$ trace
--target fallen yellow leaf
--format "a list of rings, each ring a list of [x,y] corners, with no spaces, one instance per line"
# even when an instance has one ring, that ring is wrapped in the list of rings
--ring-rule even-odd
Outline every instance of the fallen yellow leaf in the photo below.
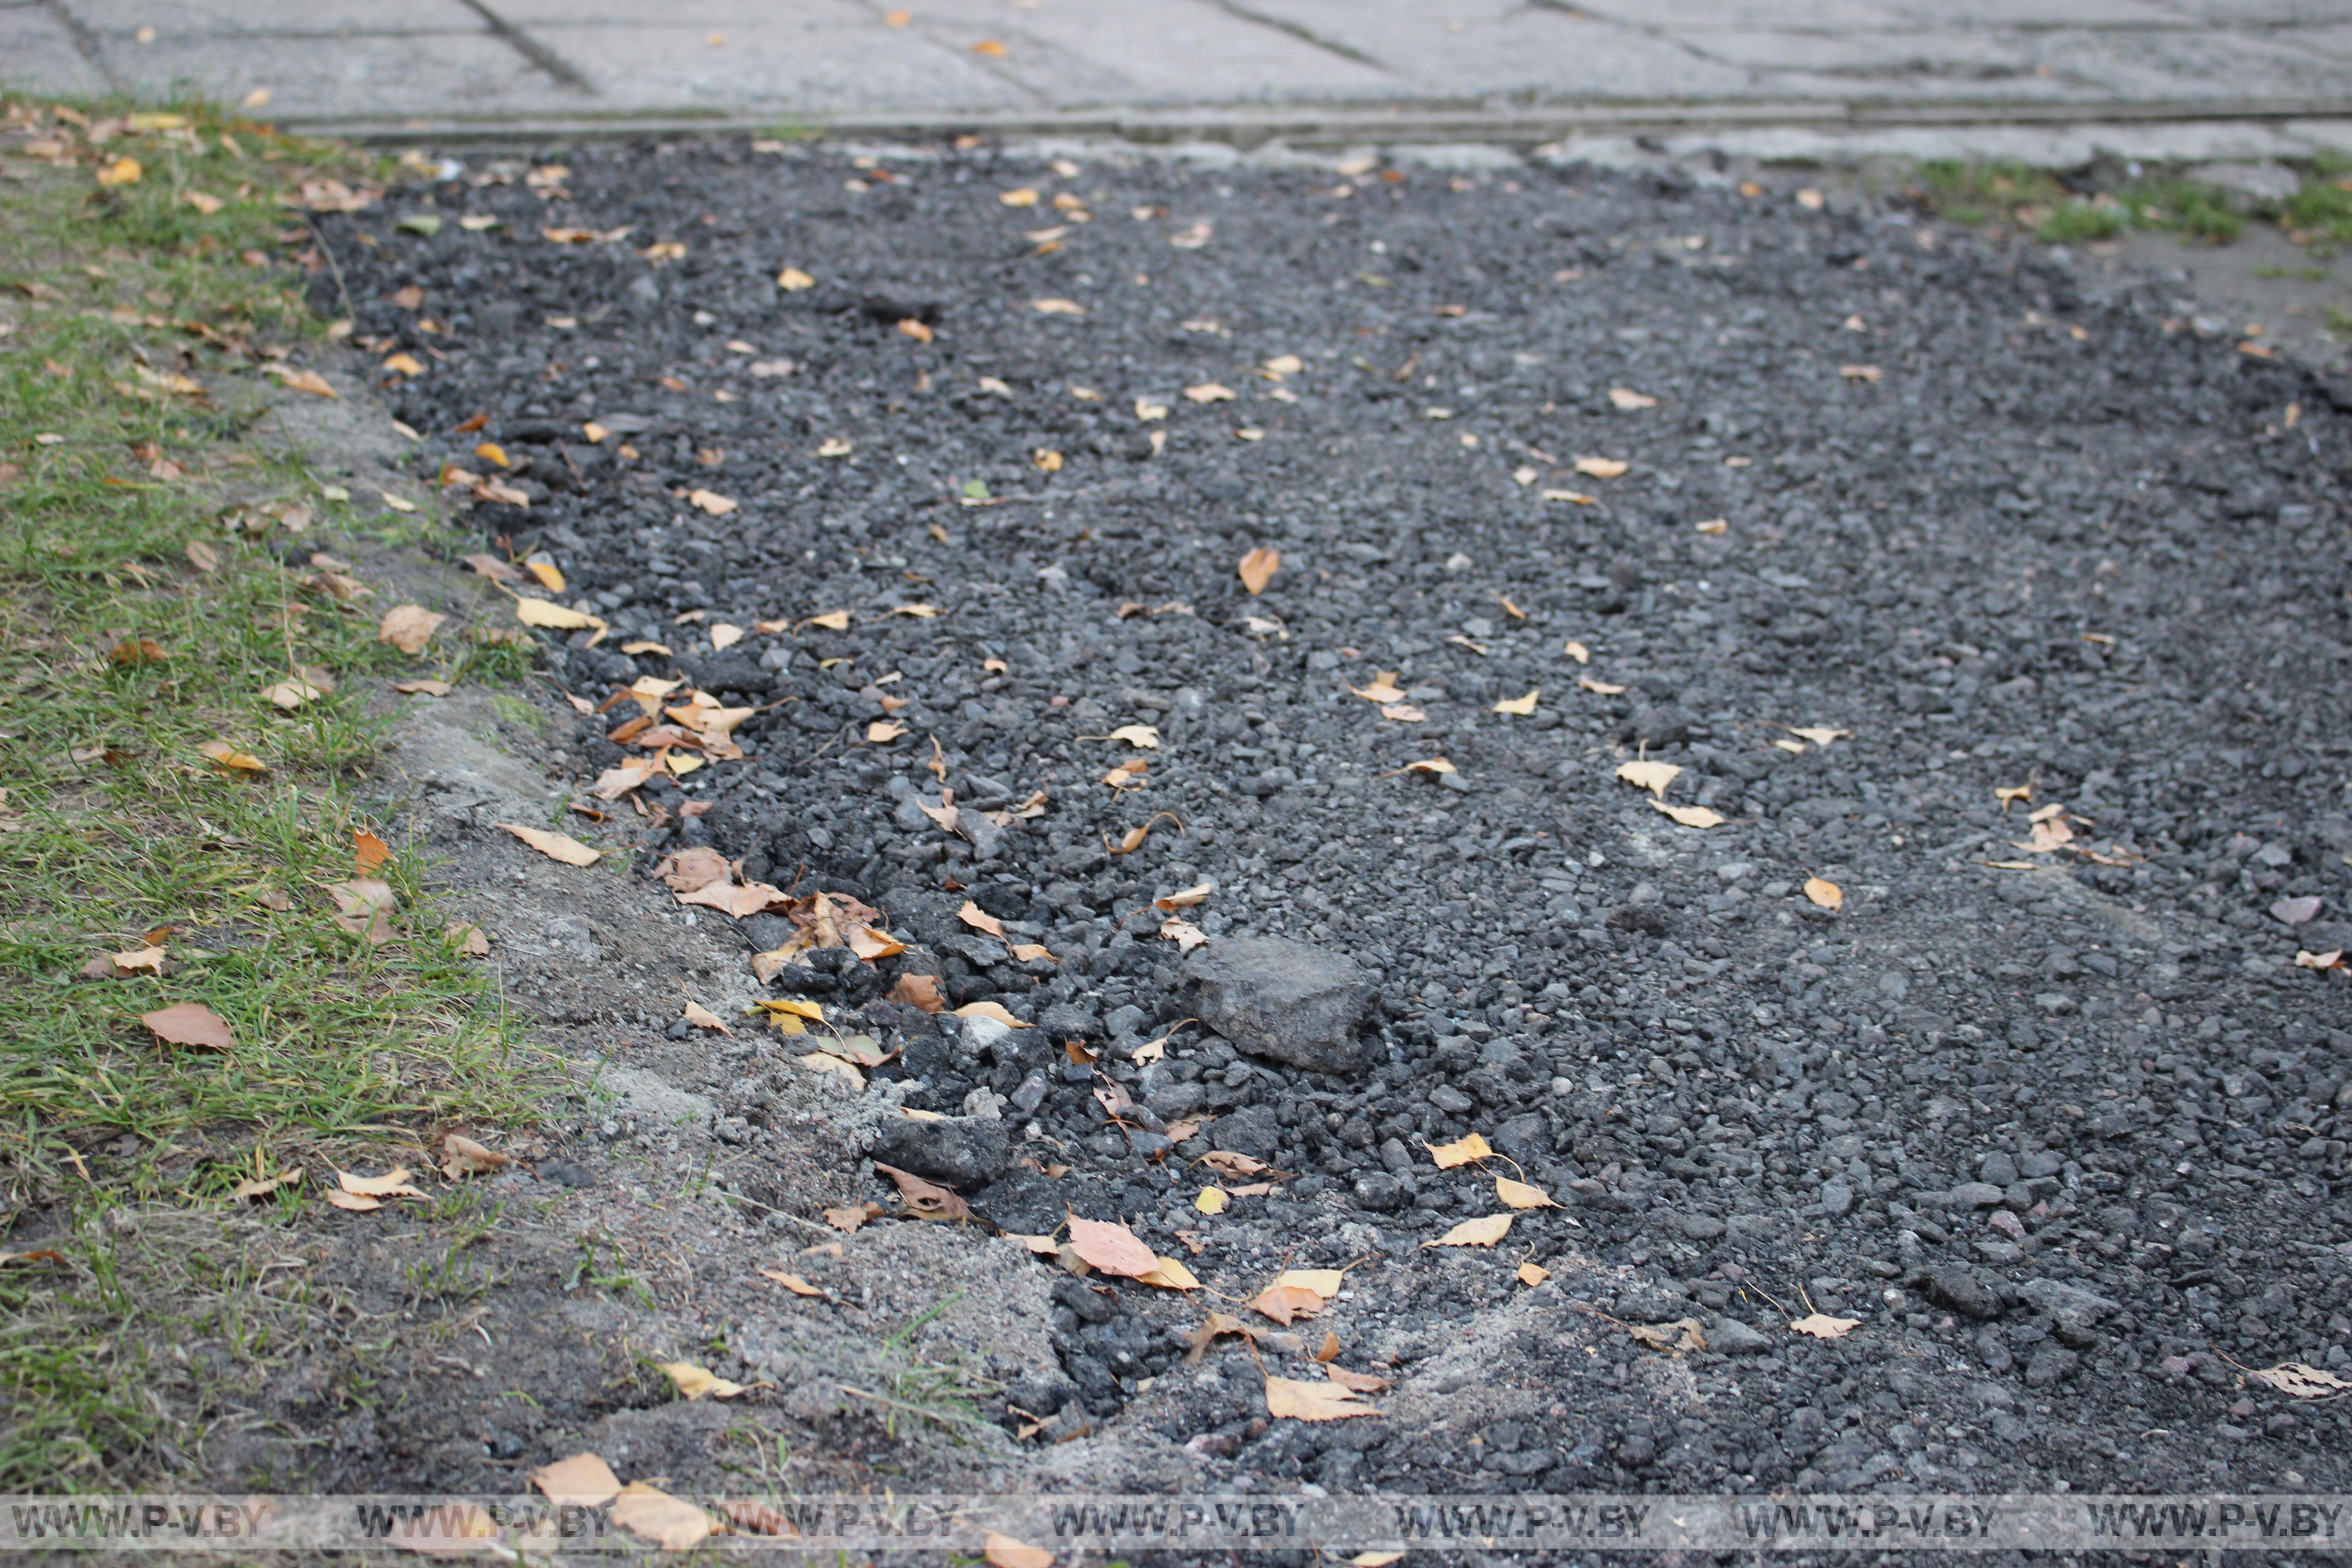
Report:
[[[692,1363],[677,1362],[658,1364],[658,1369],[670,1377],[683,1397],[690,1401],[698,1400],[708,1395],[722,1399],[733,1397],[746,1391],[742,1385],[718,1377],[707,1369]]]
[[[1498,700],[1493,706],[1492,710],[1496,713],[1517,716],[1529,716],[1535,712],[1540,693],[1540,689],[1529,691],[1520,698]]]
[[[564,834],[511,824],[501,823],[497,825],[530,847],[550,858],[575,867],[587,867],[601,859],[601,852],[589,847]]]
[[[1423,1244],[1423,1247],[1491,1247],[1507,1236],[1516,1216],[1508,1214],[1497,1214],[1463,1221],[1453,1227],[1443,1237]]]
[[[1652,792],[1654,795],[1662,797],[1665,790],[1679,775],[1683,769],[1678,765],[1645,760],[1623,763],[1615,769],[1615,776],[1620,780]]]
[[[1473,1133],[1452,1143],[1429,1147],[1435,1165],[1441,1169],[1450,1169],[1476,1160],[1491,1157],[1494,1152],[1481,1134]]]
[[[1803,891],[1810,901],[1817,907],[1834,911],[1843,908],[1843,890],[1837,884],[1817,877],[1808,879],[1803,887]]]

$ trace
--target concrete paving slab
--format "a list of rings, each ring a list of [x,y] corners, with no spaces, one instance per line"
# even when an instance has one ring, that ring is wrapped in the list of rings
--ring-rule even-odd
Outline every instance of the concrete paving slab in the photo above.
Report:
[[[268,49],[257,49],[245,40],[195,39],[166,51],[114,51],[109,57],[130,89],[154,99],[192,90],[234,105],[257,87],[270,89],[272,114],[305,117],[321,124],[349,115],[403,116],[425,95],[463,113],[577,107],[580,95],[564,90],[496,36],[450,33],[352,38],[278,39]]]
[[[1884,32],[1860,29],[1829,34],[1764,28],[1667,28],[1664,35],[1702,57],[1751,68],[1872,75],[1902,81],[1919,76],[1963,79],[1988,85],[2016,77],[2032,77],[2038,65],[2032,39],[2013,32],[1916,29]]]
[[[1501,0],[1457,0],[1442,14],[1425,7],[1367,5],[1353,0],[1254,0],[1252,8],[1380,61],[1417,94],[1447,96],[1528,95],[1540,101],[1696,96],[1750,96],[1759,89],[1752,74],[1739,68],[1704,59],[1669,39],[1563,11],[1525,7]]]
[[[2283,28],[2270,35],[2273,39],[2286,47],[2352,60],[2352,22],[2322,26]]]
[[[714,47],[704,43],[709,30],[700,23],[685,26],[587,25],[535,27],[533,37],[599,87],[594,104],[602,110],[635,107],[661,110],[741,109],[799,117],[887,110],[913,100],[940,110],[985,112],[1034,106],[1035,95],[911,30],[884,37],[876,30],[808,22],[792,30],[772,26]]]
[[[1883,0],[1884,5],[1902,16],[1944,27],[2051,29],[2082,26],[2179,27],[2182,23],[2179,14],[2155,0],[1972,0],[1958,7],[1931,0]]]
[[[2162,0],[2165,5],[2185,20],[2196,24],[2264,24],[2273,25],[2352,20],[2352,0]]]
[[[68,30],[45,9],[30,6],[0,6],[0,88],[68,95],[94,95],[110,90],[108,79],[82,56]]]
[[[110,40],[132,40],[141,28],[155,28],[157,48],[183,37],[270,34],[288,36],[373,36],[439,32],[487,33],[488,26],[480,15],[459,0],[406,0],[395,7],[367,0],[72,0],[71,13],[80,23]]]
[[[2352,155],[2352,119],[2337,120],[2294,120],[2283,122],[2279,127],[2282,135],[2306,147]]]
[[[2045,61],[2063,61],[2063,75],[2084,85],[2106,89],[2118,98],[2189,103],[2201,100],[2247,101],[2267,97],[2338,99],[2345,95],[2347,81],[2341,62],[2315,56],[2256,34],[2213,31],[2126,32],[2084,29],[2046,35],[2042,45]]]
[[[1857,28],[1882,29],[1905,24],[1903,15],[1877,0],[1578,0],[1576,13],[1648,31],[1711,27],[1785,29],[1811,34],[1832,34]]]

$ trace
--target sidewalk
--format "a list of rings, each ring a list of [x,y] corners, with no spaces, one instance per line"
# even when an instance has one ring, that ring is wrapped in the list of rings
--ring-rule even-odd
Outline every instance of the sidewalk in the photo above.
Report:
[[[527,135],[609,127],[825,124],[850,134],[976,129],[1008,134],[1124,134],[1141,140],[1540,142],[1578,135],[1691,132],[1717,141],[1762,127],[1834,134],[2096,123],[2230,124],[2221,152],[2196,135],[2186,156],[2250,156],[2352,144],[2341,127],[2301,128],[2298,121],[2352,113],[2352,0],[1019,0],[986,5],[843,0],[420,0],[397,7],[345,0],[0,0],[0,86],[53,93],[200,91],[233,104],[254,97],[289,126],[386,139],[470,129]]]

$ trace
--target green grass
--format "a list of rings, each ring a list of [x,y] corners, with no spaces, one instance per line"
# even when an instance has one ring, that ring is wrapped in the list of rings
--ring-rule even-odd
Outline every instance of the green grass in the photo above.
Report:
[[[26,177],[0,186],[0,1164],[15,1207],[63,1205],[74,1216],[64,1264],[0,1272],[0,1489],[102,1486],[193,1452],[210,1394],[185,1367],[152,1384],[139,1374],[199,1338],[233,1365],[273,1352],[250,1317],[204,1306],[252,1291],[184,1269],[135,1289],[116,1284],[126,1244],[92,1216],[128,1203],[228,1219],[229,1188],[258,1171],[301,1168],[306,1178],[236,1223],[290,1223],[333,1169],[416,1144],[436,1124],[526,1118],[511,1058],[516,1037],[486,973],[452,951],[417,858],[398,852],[378,872],[401,902],[393,940],[375,947],[338,928],[329,885],[352,878],[365,773],[387,723],[362,678],[394,672],[513,676],[526,652],[452,646],[436,668],[377,640],[383,598],[341,598],[308,559],[351,520],[297,460],[239,444],[268,400],[257,360],[320,339],[295,263],[311,236],[277,198],[299,179],[381,175],[383,169],[193,107],[93,147],[79,124],[22,100],[0,100],[0,154]],[[226,1052],[163,1045],[140,1025],[140,1014],[182,1002],[210,1007],[236,1037]],[[163,973],[92,981],[83,964],[154,941],[168,955]],[[417,1286],[443,1295],[473,1288],[459,1248]],[[289,712],[263,694],[289,679],[334,688]],[[197,750],[214,741],[260,761],[267,772],[227,771]],[[138,183],[101,186],[93,172],[126,155],[142,165]],[[86,106],[87,120],[121,121],[122,107]],[[52,143],[40,163],[24,160],[28,142]]]
[[[2297,193],[2283,205],[2280,221],[2300,243],[2333,246],[2352,241],[2352,159],[2329,155],[2315,160],[2312,173],[2304,179]]]
[[[1919,193],[1940,217],[1971,226],[2002,222],[2028,229],[2048,243],[2077,244],[2116,238],[2130,228],[2174,231],[2201,241],[2224,244],[2238,237],[2245,222],[2211,188],[2168,175],[2135,181],[2114,192],[2081,196],[2047,172],[2005,163],[1966,163],[1948,161],[1923,163],[1916,171]]]

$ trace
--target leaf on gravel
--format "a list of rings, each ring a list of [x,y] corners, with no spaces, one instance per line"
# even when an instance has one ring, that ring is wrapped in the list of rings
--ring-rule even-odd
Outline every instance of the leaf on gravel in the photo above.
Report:
[[[444,1134],[442,1146],[445,1158],[440,1167],[445,1176],[453,1181],[467,1175],[482,1173],[499,1169],[512,1163],[509,1157],[461,1134],[451,1132]]]
[[[1012,1537],[992,1531],[987,1533],[983,1546],[983,1559],[993,1568],[1052,1568],[1054,1554],[1048,1550],[1030,1545]]]
[[[1216,383],[1205,383],[1186,386],[1183,390],[1183,396],[1200,405],[1234,400],[1238,395],[1233,390]]]
[[[456,689],[451,683],[435,679],[415,679],[395,683],[393,688],[395,691],[410,695],[422,695],[439,698],[447,696]]]
[[[967,900],[958,911],[958,917],[964,923],[986,933],[1000,938],[1005,936],[1003,921],[981,910],[975,901]]]
[[[722,651],[740,642],[746,635],[745,627],[727,623],[716,623],[709,627],[709,638],[714,651]]]
[[[1266,1380],[1265,1399],[1270,1416],[1319,1422],[1381,1414],[1355,1393],[1329,1382],[1313,1383],[1269,1376]]]
[[[1589,664],[1591,656],[1589,648],[1581,642],[1570,640],[1565,643],[1563,650],[1566,656],[1571,658],[1580,665]]]
[[[1365,688],[1349,688],[1351,693],[1364,699],[1384,705],[1402,702],[1408,693],[1395,685],[1398,671],[1377,671],[1372,681]]]
[[[2330,1398],[2352,1391],[2352,1384],[2335,1373],[2298,1363],[2287,1363],[2267,1369],[2250,1371],[2245,1373],[2248,1380],[2296,1398],[2310,1399]]]
[[[729,881],[733,874],[730,863],[716,850],[705,846],[696,846],[667,855],[655,866],[653,874],[677,893],[691,892],[710,885]]]
[[[1191,887],[1178,890],[1154,900],[1153,907],[1163,913],[1203,904],[1216,889],[1214,880],[1205,880]]]
[[[1522,1182],[1498,1176],[1496,1182],[1496,1196],[1508,1207],[1520,1210],[1560,1206],[1540,1187]]]
[[[1403,1551],[1384,1550],[1364,1551],[1347,1560],[1352,1568],[1389,1568],[1404,1558],[1406,1554]]]
[[[1115,729],[1105,735],[1080,737],[1088,740],[1109,740],[1123,741],[1139,749],[1156,750],[1161,742],[1156,727],[1143,724],[1129,724]]]
[[[1210,940],[1204,931],[1188,921],[1171,918],[1162,922],[1160,928],[1160,934],[1163,939],[1176,941],[1181,953],[1188,953]]]
[[[268,765],[257,757],[238,750],[223,741],[214,740],[200,743],[195,749],[224,771],[235,773],[260,773],[268,772]]]
[[[714,882],[690,892],[675,894],[677,903],[711,908],[739,920],[792,902],[783,891],[767,883],[749,883],[737,887],[724,882]]]
[[[462,562],[474,572],[494,582],[510,583],[523,580],[524,573],[501,558],[488,553],[476,553],[461,557]]]
[[[1158,1258],[1158,1267],[1147,1273],[1136,1276],[1138,1282],[1172,1289],[1192,1289],[1199,1288],[1200,1282],[1181,1261],[1164,1256]]]
[[[1850,738],[1853,732],[1849,731],[1817,727],[1789,727],[1791,733],[1811,742],[1826,750],[1836,739]],[[2029,785],[2024,798],[2031,799],[2031,791]]]
[[[1522,1263],[1515,1275],[1522,1284],[1530,1288],[1540,1286],[1550,1277],[1549,1271],[1532,1262]]]
[[[1607,696],[1622,694],[1628,689],[1623,685],[1606,682],[1589,678],[1580,678],[1578,684],[1580,688],[1596,694]]]
[[[452,921],[445,929],[444,935],[461,954],[471,957],[486,957],[489,952],[489,939],[478,925],[468,921]]]
[[[883,1216],[887,1212],[881,1205],[868,1201],[857,1205],[825,1208],[821,1213],[826,1224],[845,1233],[854,1232],[870,1221]]]
[[[1371,1374],[1354,1372],[1327,1363],[1324,1368],[1327,1378],[1335,1384],[1357,1394],[1372,1394],[1384,1391],[1392,1386],[1393,1380]]]
[[[961,1197],[950,1190],[906,1171],[875,1161],[876,1167],[895,1184],[910,1212],[919,1218],[943,1220],[971,1220],[976,1217]]]
[[[518,618],[524,625],[548,629],[594,629],[601,632],[605,628],[605,623],[597,617],[539,598],[519,597],[515,604]]]
[[[1701,1322],[1692,1317],[1663,1324],[1628,1324],[1628,1332],[1636,1342],[1649,1348],[1678,1356],[1685,1352],[1705,1351],[1707,1347]]]
[[[711,516],[725,516],[738,510],[740,504],[737,500],[706,489],[698,488],[692,490],[687,499],[691,505]]]
[[[1213,1215],[1223,1213],[1230,1202],[1230,1195],[1221,1188],[1211,1185],[1203,1188],[1196,1197],[1193,1205],[1198,1212]]]
[[[1655,809],[1685,826],[1701,829],[1720,826],[1728,820],[1712,809],[1702,805],[1675,805],[1654,798],[1652,803]]]
[[[404,1167],[396,1167],[383,1176],[364,1177],[342,1171],[337,1171],[337,1190],[353,1196],[381,1199],[384,1197],[400,1196],[422,1198],[425,1195],[411,1184],[412,1173]]]
[[[1536,711],[1540,692],[1539,689],[1529,691],[1520,698],[1498,700],[1492,706],[1492,711],[1501,714],[1518,716],[1530,716]]]
[[[692,1363],[674,1362],[658,1364],[659,1369],[671,1378],[682,1396],[691,1402],[711,1395],[722,1399],[732,1397],[746,1392],[744,1386],[717,1376],[707,1369]]]
[[[782,268],[777,275],[775,280],[778,287],[789,292],[803,290],[814,287],[815,280],[813,276],[802,269],[789,266]]]
[[[1441,756],[1412,762],[1395,772],[1400,773],[1420,773],[1436,776],[1454,774],[1459,771],[1448,759]]]
[[[945,1004],[939,976],[905,973],[900,975],[887,994],[889,1000],[931,1014],[944,1011]]]
[[[683,1552],[693,1548],[714,1533],[713,1521],[701,1508],[637,1481],[622,1488],[613,1501],[609,1516],[612,1523],[666,1551]]]
[[[657,765],[649,761],[624,763],[604,770],[586,792],[598,798],[608,801],[615,800],[641,786],[658,771]]]
[[[1804,894],[1811,904],[1817,907],[1834,911],[1842,909],[1843,896],[1842,889],[1836,883],[1816,877],[1808,879],[1803,886]]]
[[[2344,950],[2338,949],[2323,953],[2315,953],[2305,950],[2298,950],[2294,962],[2296,967],[2316,970],[2326,970],[2343,966]]]
[[[1481,1134],[1473,1133],[1452,1143],[1430,1146],[1430,1152],[1436,1166],[1441,1169],[1450,1169],[1477,1160],[1491,1157],[1494,1152]]]
[[[1241,560],[1238,565],[1238,574],[1247,592],[1254,596],[1261,595],[1280,568],[1281,559],[1279,552],[1262,546],[1252,549]]]
[[[564,834],[511,824],[501,823],[497,825],[536,850],[550,858],[569,865],[583,868],[596,863],[602,857],[601,852],[587,847]]]
[[[769,1268],[762,1268],[758,1271],[761,1277],[779,1284],[793,1293],[804,1297],[824,1297],[826,1293],[797,1274]]]
[[[236,1042],[226,1021],[208,1007],[194,1003],[183,1003],[142,1015],[141,1023],[163,1042],[217,1050],[232,1049]]]
[[[557,1504],[594,1508],[602,1506],[618,1494],[622,1487],[606,1462],[594,1453],[582,1453],[530,1471],[529,1479],[549,1500]]]
[[[1497,1214],[1463,1221],[1453,1227],[1443,1237],[1422,1244],[1423,1247],[1490,1247],[1501,1240],[1507,1233],[1516,1215],[1508,1214]]]
[[[1032,309],[1041,313],[1082,316],[1087,314],[1086,308],[1075,301],[1060,298],[1047,298],[1033,300]]]
[[[695,1028],[731,1035],[732,1031],[724,1020],[698,1003],[689,1000],[685,1003],[682,1016],[685,1022]]]
[[[331,919],[337,929],[360,936],[371,945],[381,946],[394,937],[390,917],[398,909],[397,898],[386,883],[373,879],[356,879],[329,885],[326,889],[336,901],[340,911]]]
[[[1074,1215],[1069,1219],[1070,1245],[1080,1258],[1104,1274],[1139,1279],[1158,1269],[1160,1259],[1123,1223],[1087,1220]]]
[[[1316,1292],[1300,1287],[1276,1284],[1266,1288],[1247,1304],[1251,1309],[1286,1327],[1298,1318],[1314,1316],[1319,1312],[1326,1299]]]
[[[386,612],[379,626],[378,639],[409,655],[420,654],[438,628],[447,617],[410,603],[393,606]]]
[[[1650,791],[1660,798],[1683,770],[1679,765],[1644,760],[1621,763],[1615,770],[1615,776],[1622,781]]]
[[[1238,1317],[1221,1312],[1212,1312],[1200,1327],[1184,1337],[1189,1349],[1186,1358],[1187,1364],[1195,1364],[1202,1359],[1216,1338],[1228,1334],[1240,1336],[1253,1343],[1257,1340],[1259,1331]]]
[[[295,369],[279,365],[266,366],[267,373],[278,376],[282,387],[329,399],[336,399],[339,395],[331,385],[315,371]]]
[[[1843,364],[1839,367],[1839,373],[1844,379],[1866,383],[1875,383],[1882,379],[1883,372],[1879,366],[1865,364]]]
[[[1244,1179],[1264,1173],[1271,1168],[1265,1162],[1245,1154],[1228,1151],[1213,1151],[1202,1157],[1201,1162],[1222,1175],[1234,1179]]]
[[[1021,1029],[1031,1028],[1036,1026],[1020,1020],[1000,1003],[991,1000],[966,1004],[954,1009],[954,1016],[963,1018],[985,1017],[1011,1028]]]
[[[1843,1337],[1860,1325],[1860,1320],[1839,1318],[1817,1311],[1802,1319],[1791,1322],[1788,1325],[1794,1332],[1823,1340],[1832,1340]]]
[[[1608,395],[1612,406],[1622,411],[1635,411],[1655,406],[1658,401],[1655,397],[1643,395],[1624,387],[1609,388]]]
[[[869,963],[905,952],[906,943],[874,927],[861,923],[851,923],[842,931],[844,944],[859,959]]]
[[[1594,478],[1610,479],[1620,477],[1628,471],[1630,464],[1623,460],[1588,456],[1576,458],[1573,466],[1575,472]]]
[[[382,1200],[373,1197],[351,1194],[339,1189],[329,1189],[324,1195],[331,1205],[345,1211],[362,1213],[374,1212],[383,1207]]]

